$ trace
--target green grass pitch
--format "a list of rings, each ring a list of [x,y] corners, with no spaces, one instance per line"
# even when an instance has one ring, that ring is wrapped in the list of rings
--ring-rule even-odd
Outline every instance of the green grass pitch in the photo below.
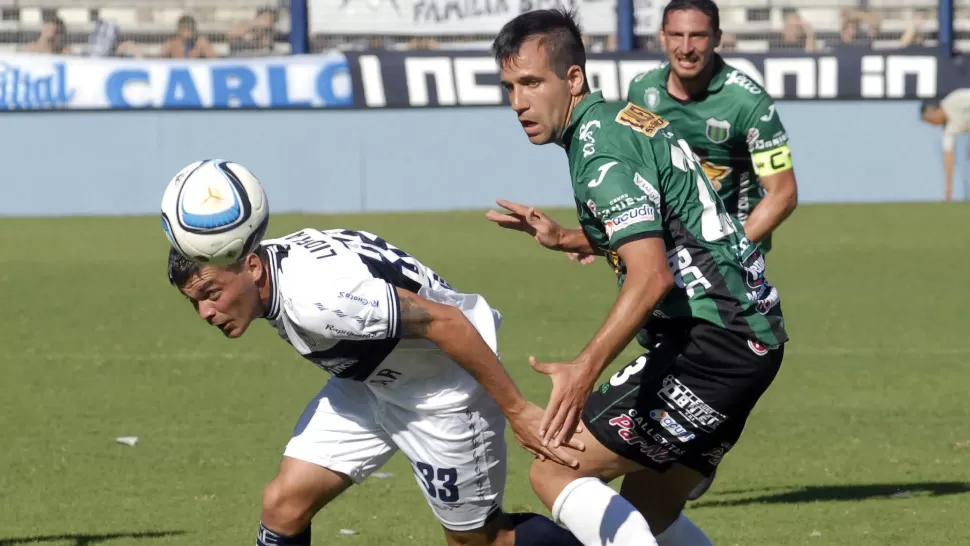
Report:
[[[326,381],[326,374],[301,359],[264,324],[257,323],[242,340],[230,341],[195,317],[189,304],[166,284],[166,244],[156,217],[145,218],[7,219],[0,221],[0,309],[0,546],[120,546],[231,545],[254,544],[263,487],[275,473],[282,449],[305,404]],[[718,545],[915,545],[970,544],[970,364],[970,290],[970,216],[966,205],[905,204],[878,206],[803,206],[778,233],[768,264],[769,279],[779,286],[792,340],[780,375],[757,408],[739,445],[726,457],[712,491],[687,509]],[[269,235],[280,235],[302,227],[345,227],[376,232],[433,267],[459,289],[482,293],[506,315],[499,341],[504,361],[531,401],[545,403],[549,381],[528,368],[529,354],[548,360],[572,358],[598,326],[615,295],[614,278],[604,263],[582,267],[522,236],[490,225],[479,211],[458,213],[274,217]],[[441,532],[400,454],[384,470],[394,475],[355,486],[314,520],[315,545],[443,544]],[[544,511],[527,484],[528,454],[512,445],[505,509]],[[135,448],[114,442],[118,436],[139,436]],[[611,371],[636,354],[631,346]],[[554,214],[572,226],[570,210]]]

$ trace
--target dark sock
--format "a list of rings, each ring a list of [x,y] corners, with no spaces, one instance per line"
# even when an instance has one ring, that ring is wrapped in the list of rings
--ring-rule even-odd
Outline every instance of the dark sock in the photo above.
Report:
[[[311,529],[309,524],[306,529],[297,535],[293,536],[288,536],[277,533],[267,528],[261,522],[256,542],[256,546],[311,546]]]
[[[551,520],[541,515],[533,513],[508,513],[507,517],[515,531],[515,546],[583,546],[581,542],[568,530],[558,525]]]

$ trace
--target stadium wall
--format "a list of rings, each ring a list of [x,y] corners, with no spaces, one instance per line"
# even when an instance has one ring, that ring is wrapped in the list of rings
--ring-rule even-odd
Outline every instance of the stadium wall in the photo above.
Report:
[[[217,157],[235,160],[251,168],[266,184],[273,211],[337,212],[478,209],[489,207],[498,197],[545,206],[572,206],[566,161],[558,146],[535,147],[528,143],[510,110],[504,107],[382,110],[181,111],[133,110],[122,112],[73,111],[6,113],[0,138],[4,156],[4,189],[0,204],[0,216],[155,214],[165,184],[183,166],[197,159]],[[791,135],[802,203],[889,202],[930,201],[942,199],[942,164],[939,130],[919,122],[917,101],[779,101],[778,110]],[[955,197],[967,196],[962,164],[967,155],[964,146],[958,153]]]

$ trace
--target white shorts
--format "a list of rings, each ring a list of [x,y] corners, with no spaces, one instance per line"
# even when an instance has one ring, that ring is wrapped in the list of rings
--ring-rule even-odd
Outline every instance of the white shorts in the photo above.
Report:
[[[368,385],[332,377],[307,407],[284,452],[285,456],[316,464],[347,476],[358,484],[387,462],[398,448],[409,458],[417,482],[427,501],[443,526],[456,532],[480,529],[502,504],[506,474],[505,418],[492,398],[483,393],[465,409],[449,412],[417,412],[379,400]]]

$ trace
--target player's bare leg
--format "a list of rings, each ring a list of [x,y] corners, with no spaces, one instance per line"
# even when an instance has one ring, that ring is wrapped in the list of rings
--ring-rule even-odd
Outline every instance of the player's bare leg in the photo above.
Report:
[[[510,528],[508,520],[503,514],[488,522],[483,528],[470,531],[459,531],[444,529],[448,546],[515,546],[514,531]]]
[[[607,544],[618,546],[648,546],[657,545],[646,519],[627,501],[606,484],[618,477],[636,472],[642,469],[640,465],[614,453],[601,444],[585,429],[574,436],[585,444],[585,451],[572,454],[579,460],[579,468],[573,469],[547,461],[534,461],[530,470],[530,480],[534,491],[552,513],[554,520],[562,522],[585,546],[601,546]]]
[[[265,489],[261,514],[261,526],[256,545],[310,546],[310,523],[314,515],[353,484],[351,478],[315,464],[289,457],[283,457],[278,474]]]
[[[620,490],[621,494],[643,514],[656,536],[659,546],[702,546],[711,544],[706,535],[689,520],[682,512],[687,501],[697,487],[706,480],[699,472],[676,463],[664,472],[645,469],[625,476]]]

